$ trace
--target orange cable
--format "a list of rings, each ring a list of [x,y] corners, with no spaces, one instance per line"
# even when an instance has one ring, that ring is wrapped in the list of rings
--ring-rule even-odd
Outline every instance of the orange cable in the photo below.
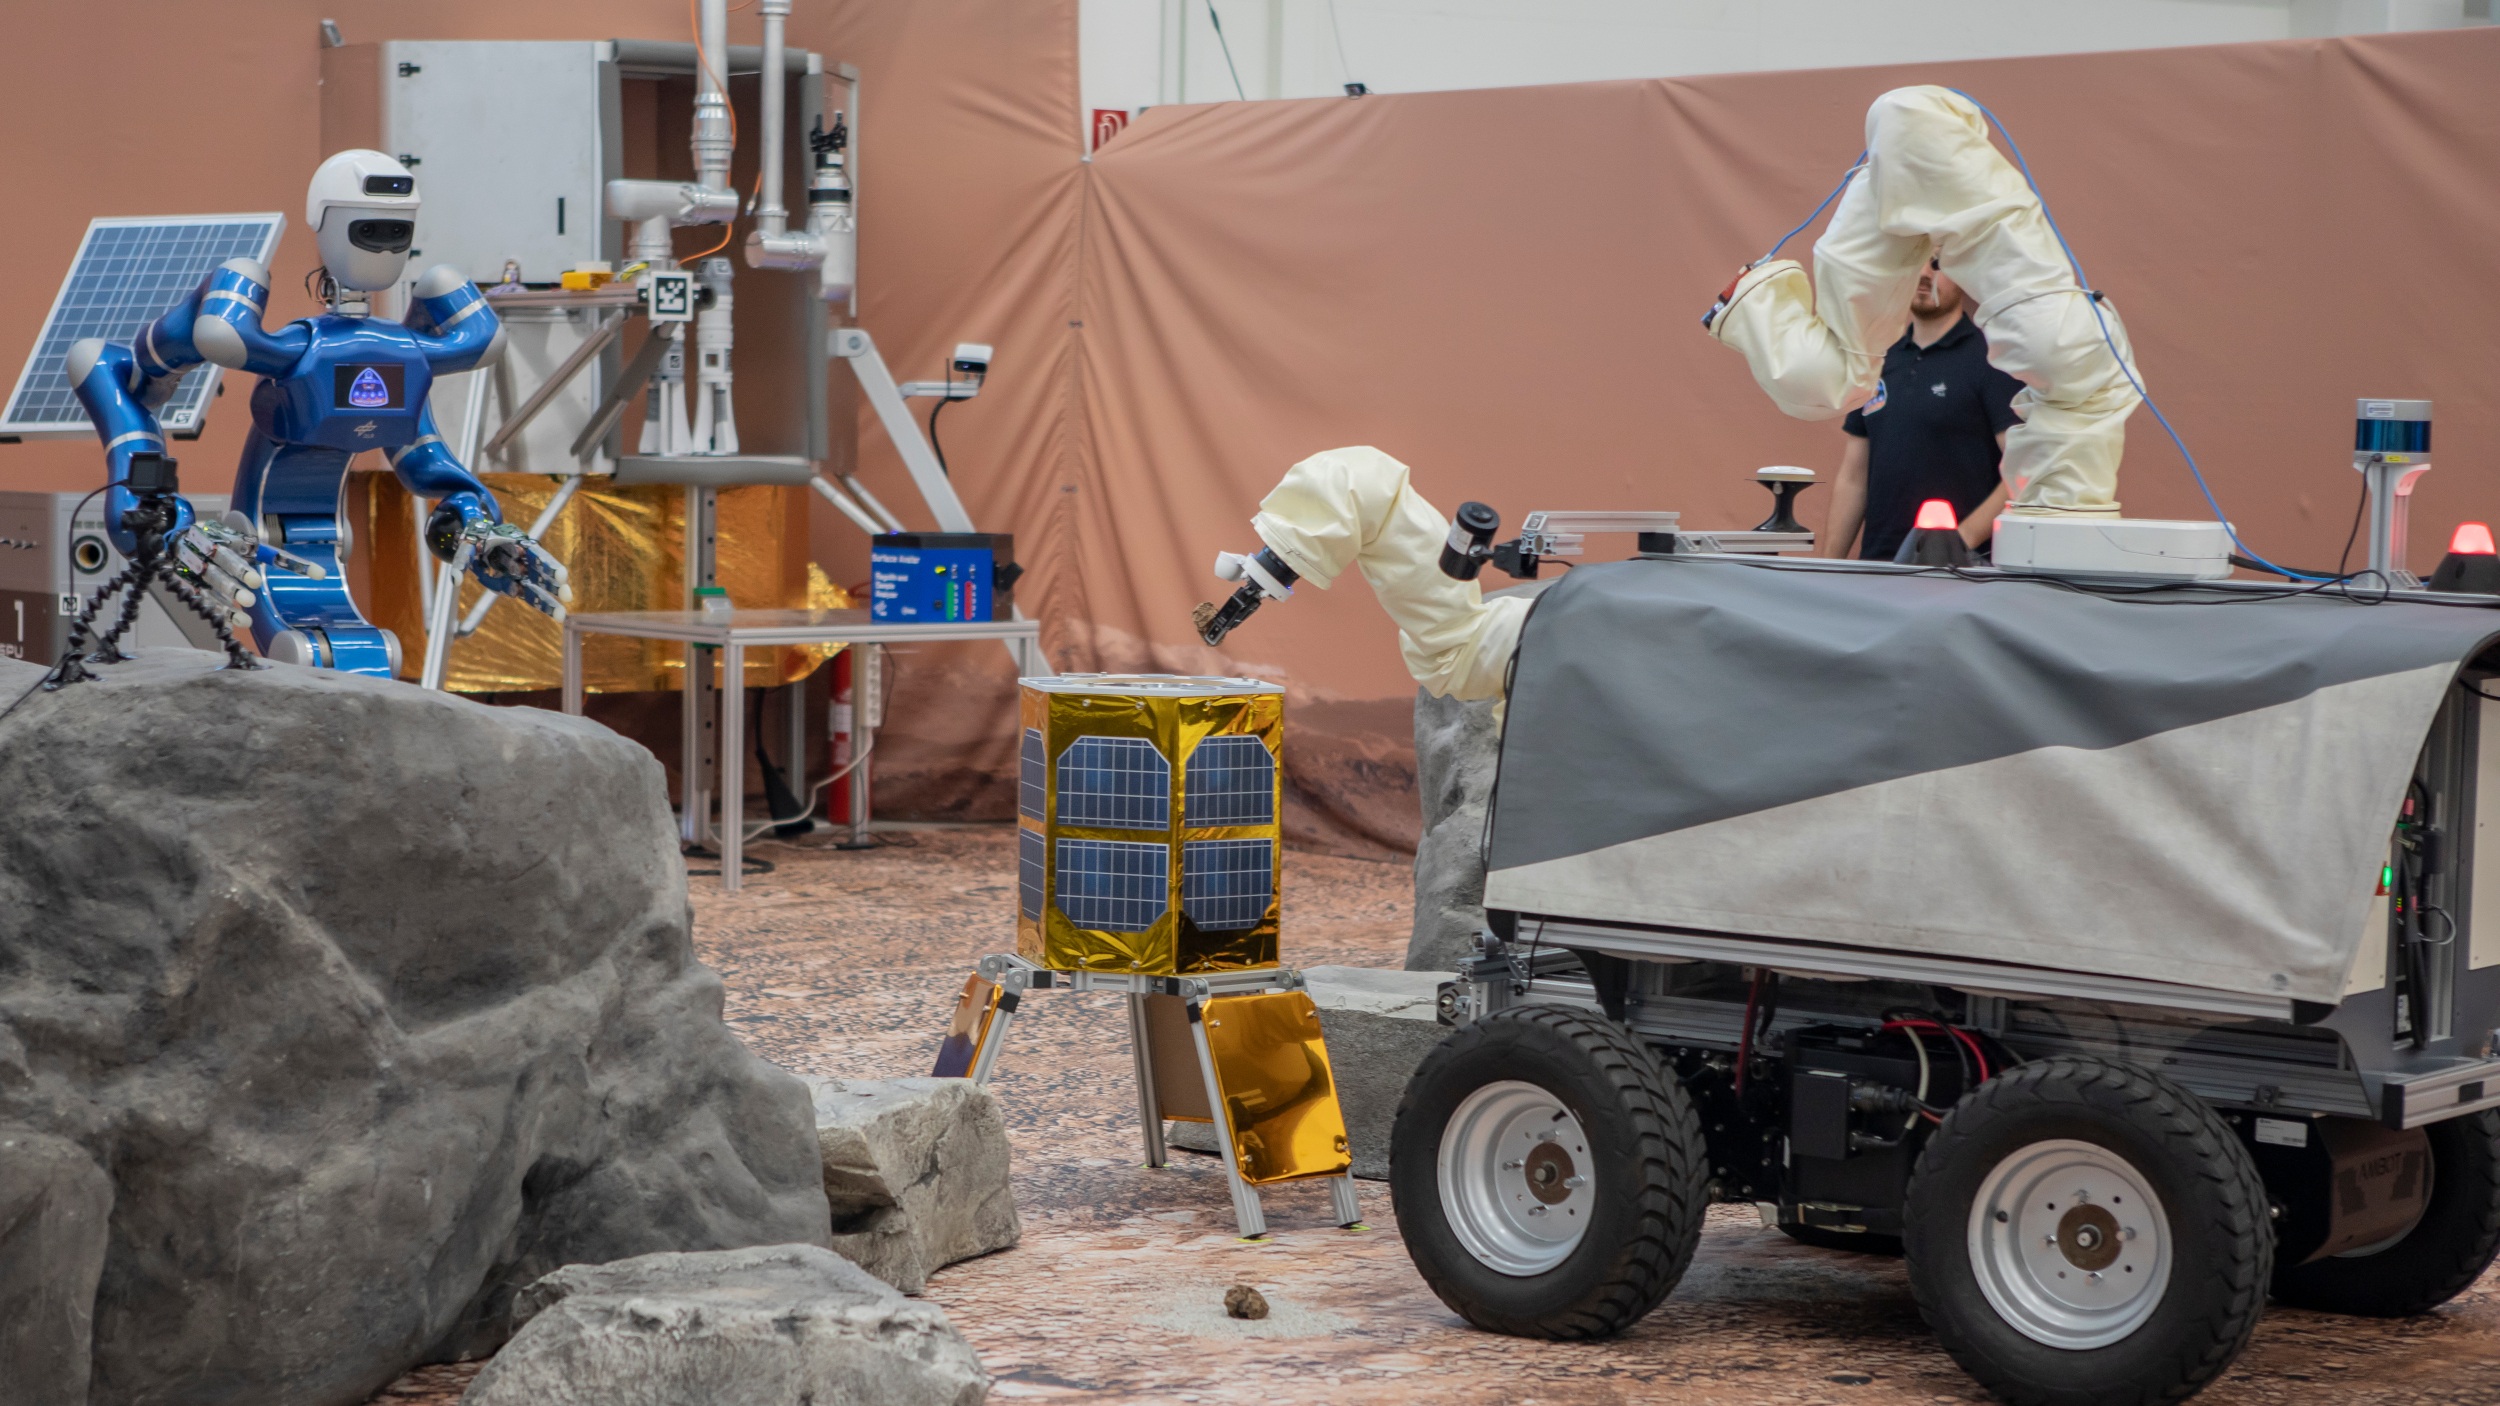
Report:
[[[715,70],[702,45],[697,0],[688,0],[690,28],[699,66],[718,85],[729,121],[732,158],[737,148],[739,133],[736,109],[728,94],[725,78]],[[717,254],[732,241],[737,217],[725,222],[724,235],[718,243],[699,253],[679,258],[681,266]],[[760,167],[747,205],[751,207],[760,194]],[[730,7],[731,11],[744,8],[754,0],[745,0],[739,5]]]

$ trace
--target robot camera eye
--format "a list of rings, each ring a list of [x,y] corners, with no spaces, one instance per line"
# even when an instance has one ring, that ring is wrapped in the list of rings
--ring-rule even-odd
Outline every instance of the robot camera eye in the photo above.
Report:
[[[350,241],[357,248],[375,252],[395,253],[406,251],[412,242],[414,225],[412,221],[392,219],[364,219],[351,222],[348,232]]]
[[[362,178],[362,192],[367,195],[405,196],[413,193],[414,185],[413,177],[405,175],[372,175]]]

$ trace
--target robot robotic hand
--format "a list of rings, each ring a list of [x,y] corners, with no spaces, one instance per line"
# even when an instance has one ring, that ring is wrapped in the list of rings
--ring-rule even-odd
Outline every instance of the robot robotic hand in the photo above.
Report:
[[[437,556],[464,566],[485,588],[511,597],[561,621],[572,598],[568,570],[529,535],[511,524],[494,521],[478,510],[447,501],[435,509],[427,524],[427,545]]]
[[[1264,601],[1288,599],[1299,576],[1270,550],[1264,547],[1250,555],[1219,552],[1214,569],[1220,579],[1244,582],[1221,607],[1205,602],[1193,610],[1193,621],[1203,641],[1210,646],[1219,645],[1230,631],[1248,619]]]
[[[209,600],[225,608],[229,623],[236,628],[249,628],[249,612],[265,582],[261,571],[254,565],[258,544],[251,536],[226,523],[196,520],[174,540],[171,553],[176,570],[196,584]],[[322,570],[317,564],[304,562],[316,574]]]

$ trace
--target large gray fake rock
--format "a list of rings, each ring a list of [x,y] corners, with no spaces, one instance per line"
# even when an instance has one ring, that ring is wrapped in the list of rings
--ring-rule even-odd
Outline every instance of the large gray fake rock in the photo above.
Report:
[[[1482,839],[1498,758],[1499,732],[1498,699],[1462,702],[1418,691],[1414,714],[1418,788],[1423,810],[1423,828],[1414,863],[1413,925],[1405,966],[1410,971],[1452,972],[1474,959],[1473,936],[1485,926]]]
[[[1320,965],[1302,970],[1307,989],[1316,1006],[1347,1131],[1353,1176],[1368,1180],[1388,1179],[1390,1132],[1408,1081],[1424,1057],[1449,1032],[1435,1017],[1438,987],[1448,974]],[[1175,1121],[1166,1125],[1167,1143],[1183,1150],[1213,1152],[1216,1146],[1211,1124]]]
[[[805,1244],[709,1253],[652,1254],[611,1264],[563,1268],[524,1290],[514,1312],[525,1325],[470,1385],[462,1406],[979,1406],[990,1384],[974,1352],[935,1304],[912,1300],[834,1253]]]
[[[722,984],[693,957],[687,896],[658,762],[597,724],[528,708],[494,708],[392,682],[299,668],[215,672],[218,656],[176,648],[102,669],[103,681],[28,696],[0,729],[0,1403],[338,1406],[362,1401],[414,1364],[487,1352],[506,1337],[511,1295],[555,1268],[652,1252],[826,1240],[827,1218],[805,1086],[754,1057],[722,1022]],[[36,682],[38,668],[0,661],[0,707]]]
[[[953,1263],[1017,1244],[1021,1226],[1010,1187],[1008,1140],[995,1095],[965,1079],[844,1080],[809,1077],[836,1252],[905,1293],[921,1293],[931,1272]]]

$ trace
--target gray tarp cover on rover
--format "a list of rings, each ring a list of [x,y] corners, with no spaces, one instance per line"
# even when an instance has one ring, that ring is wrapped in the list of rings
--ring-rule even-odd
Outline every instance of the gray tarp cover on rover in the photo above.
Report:
[[[2174,590],[2120,599],[2029,581],[1842,571],[1687,558],[1583,566],[1544,591],[1523,629],[1509,701],[1489,846],[1488,906],[1530,914],[1934,953],[2334,1003],[2345,988],[2413,764],[2444,693],[2500,626],[2500,610]]]

